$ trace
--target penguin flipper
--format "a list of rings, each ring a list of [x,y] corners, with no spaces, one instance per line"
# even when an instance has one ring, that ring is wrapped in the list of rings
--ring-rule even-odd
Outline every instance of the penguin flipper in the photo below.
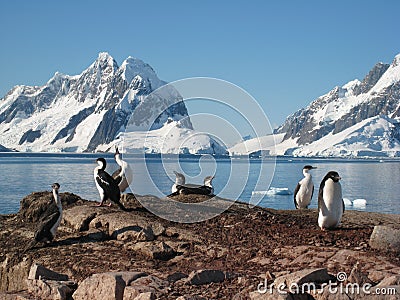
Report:
[[[322,206],[323,200],[323,191],[325,184],[325,180],[323,180],[320,185],[318,196],[318,210],[319,212]]]
[[[343,210],[343,214],[345,211],[345,204],[343,198],[342,200]]]
[[[312,200],[314,192],[314,186],[313,184],[312,189],[311,197],[310,202]]]
[[[298,206],[298,204],[296,200],[296,196],[300,189],[300,183],[298,183],[295,189],[294,194],[294,204],[296,209],[300,208]]]

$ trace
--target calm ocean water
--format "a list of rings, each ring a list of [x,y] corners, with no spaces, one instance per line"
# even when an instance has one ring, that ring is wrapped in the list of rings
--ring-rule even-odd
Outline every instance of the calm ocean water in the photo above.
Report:
[[[358,199],[367,199],[367,204],[365,208],[347,207],[347,209],[354,209],[377,212],[400,214],[400,160],[322,159],[280,158],[269,160],[262,162],[257,159],[248,160],[242,159],[213,158],[181,157],[168,157],[150,156],[144,161],[134,157],[128,160],[134,169],[134,177],[133,192],[140,194],[157,194],[154,189],[158,190],[158,196],[169,193],[174,179],[173,170],[181,170],[187,174],[187,183],[201,183],[204,176],[215,173],[214,185],[216,194],[221,197],[247,202],[252,199],[252,191],[266,191],[269,187],[288,188],[293,191],[297,183],[302,177],[302,167],[308,163],[319,168],[312,171],[315,187],[315,191],[311,207],[317,207],[317,197],[320,181],[329,170],[337,170],[342,178],[343,196],[351,200]],[[99,200],[99,196],[93,180],[93,170],[96,165],[94,161],[100,154],[46,154],[0,153],[0,163],[2,175],[0,182],[0,214],[14,213],[18,211],[21,199],[34,191],[51,190],[50,185],[54,182],[60,182],[62,192],[71,192],[89,200]],[[294,209],[293,200],[293,195],[264,195],[259,203],[260,206],[278,209]],[[112,155],[103,155],[108,160],[107,172],[112,173],[117,168]],[[148,183],[143,179],[143,172],[148,172],[155,187],[150,188]]]

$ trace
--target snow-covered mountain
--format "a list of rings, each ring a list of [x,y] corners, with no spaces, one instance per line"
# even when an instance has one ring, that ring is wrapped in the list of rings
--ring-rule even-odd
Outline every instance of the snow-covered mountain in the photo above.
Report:
[[[1,145],[0,146],[0,152],[10,152],[11,150]]]
[[[356,80],[351,81],[341,87],[336,87],[326,94],[313,101],[308,107],[301,109],[288,117],[282,126],[276,129],[274,138],[277,146],[266,145],[263,141],[267,138],[260,139],[262,147],[254,147],[254,145],[260,144],[257,140],[244,142],[230,149],[231,153],[251,153],[262,149],[267,151],[271,154],[283,155],[310,156],[400,156],[400,54],[394,58],[392,64],[377,63],[362,81]]]
[[[108,150],[115,141],[125,130],[129,120],[135,124],[134,132],[138,132],[138,136],[143,136],[143,130],[149,130],[159,134],[163,134],[162,127],[180,123],[176,130],[181,135],[194,135],[194,131],[185,105],[179,93],[172,88],[164,89],[162,95],[147,97],[151,93],[167,83],[158,78],[151,66],[136,58],[128,57],[119,67],[115,60],[107,53],[100,53],[95,61],[79,75],[71,76],[57,73],[43,86],[16,86],[0,100],[0,144],[21,151],[64,151],[75,152]],[[214,153],[215,149],[222,150],[215,154],[221,154],[223,147],[215,147],[216,141],[206,135],[202,139],[201,147],[196,149],[196,143],[188,149],[180,149],[180,145],[169,145],[169,153],[178,153],[188,151],[192,153],[203,152]],[[151,153],[163,151],[155,145],[148,145],[144,147],[145,140],[135,143],[142,148],[151,149]]]

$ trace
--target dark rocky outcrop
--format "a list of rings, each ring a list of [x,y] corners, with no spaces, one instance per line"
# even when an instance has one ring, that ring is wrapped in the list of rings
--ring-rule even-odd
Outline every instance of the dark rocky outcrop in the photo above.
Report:
[[[29,130],[23,134],[19,142],[19,145],[21,145],[26,142],[28,143],[32,143],[33,142],[37,139],[41,137],[41,131],[39,130],[33,130],[31,129]]]
[[[51,198],[50,192],[31,193],[21,201],[21,208],[18,214],[1,216],[0,224],[0,299],[175,299],[342,299],[340,295],[332,296],[326,289],[327,285],[335,283],[340,272],[345,272],[349,283],[369,283],[372,288],[392,286],[399,290],[400,261],[396,253],[385,250],[373,249],[368,244],[375,225],[395,227],[400,223],[400,216],[346,211],[339,229],[322,233],[316,222],[317,211],[313,210],[297,211],[280,211],[256,207],[252,208],[240,203],[234,203],[221,215],[200,223],[182,224],[161,219],[149,212],[141,203],[161,203],[150,196],[128,195],[124,201],[124,205],[134,210],[127,212],[111,207],[94,207],[95,203],[81,199],[75,195],[67,193],[62,194],[64,208],[63,221],[52,244],[37,247],[24,253],[20,251],[32,238],[40,213]],[[304,294],[289,293],[282,295],[275,289],[269,290],[271,283],[288,285],[315,284],[317,290],[308,291]],[[207,200],[202,196],[176,196],[177,201],[198,203]],[[226,201],[215,197],[214,201]]]

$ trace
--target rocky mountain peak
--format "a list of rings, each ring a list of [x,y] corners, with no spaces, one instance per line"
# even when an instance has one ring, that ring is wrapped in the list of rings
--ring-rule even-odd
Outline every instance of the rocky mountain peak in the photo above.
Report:
[[[357,95],[356,96],[361,94],[366,93],[375,85],[385,72],[386,72],[390,65],[389,64],[385,64],[380,62],[381,63],[377,63],[365,77],[361,83],[354,89],[354,95]]]
[[[397,55],[391,64],[377,63],[365,77],[362,81],[354,80],[349,82],[341,87],[336,87],[326,94],[316,99],[306,108],[301,109],[290,116],[286,119],[284,124],[278,128],[275,132],[284,134],[283,140],[293,140],[300,147],[316,142],[330,134],[335,135],[340,133],[347,129],[368,119],[377,117],[387,123],[395,124],[400,114],[400,55]],[[390,132],[386,135],[382,135],[383,139],[386,136],[399,136],[392,130],[397,130],[395,125],[391,126],[385,126]],[[380,116],[385,116],[391,119],[380,118]]]

